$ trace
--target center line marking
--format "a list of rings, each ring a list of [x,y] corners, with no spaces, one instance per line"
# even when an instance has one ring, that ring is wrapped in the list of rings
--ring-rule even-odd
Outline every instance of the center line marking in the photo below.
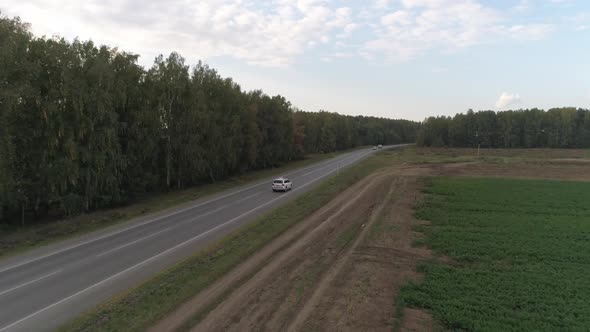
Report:
[[[112,249],[97,255],[94,257],[100,257],[107,254],[112,252],[126,247],[138,242],[149,238],[168,230],[172,228],[173,227],[169,227],[149,235],[136,240],[126,244]]]
[[[239,203],[243,201],[256,196],[262,194],[262,192],[258,192],[258,193],[253,194],[238,200],[231,203],[234,204]]]
[[[99,257],[103,256],[112,252],[126,247],[138,242],[149,238],[168,230],[172,228],[172,226],[171,226],[155,233],[149,235],[136,240],[121,246],[112,249],[102,253],[96,255],[95,257]],[[196,218],[190,220],[191,222],[197,219],[214,213],[226,208],[226,206],[222,206],[222,207],[216,209],[200,215],[196,216]],[[260,192],[253,194],[236,201],[232,202],[234,203],[238,203],[245,200],[261,194],[261,192]]]
[[[9,289],[4,291],[0,292],[0,296],[15,290],[33,283],[44,279],[56,274],[62,271],[61,269],[51,273],[34,280],[24,283]]]

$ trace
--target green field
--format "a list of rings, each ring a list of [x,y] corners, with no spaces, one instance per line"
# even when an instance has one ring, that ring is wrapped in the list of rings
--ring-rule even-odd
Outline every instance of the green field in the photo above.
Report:
[[[425,242],[436,254],[449,256],[452,263],[430,262],[420,267],[425,276],[423,282],[410,284],[401,291],[401,305],[426,309],[446,328],[452,330],[487,331],[587,331],[590,327],[590,189],[590,183],[496,179],[435,178],[426,190],[427,197],[416,213],[419,218],[431,221],[431,225],[418,229],[426,234]]]

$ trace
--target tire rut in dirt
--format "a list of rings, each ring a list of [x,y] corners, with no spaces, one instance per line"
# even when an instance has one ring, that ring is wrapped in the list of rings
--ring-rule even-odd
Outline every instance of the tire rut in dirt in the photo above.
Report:
[[[368,183],[359,191],[354,191],[348,194],[348,199],[343,200],[340,208],[331,215],[324,215],[324,220],[318,220],[318,224],[309,228],[298,240],[271,259],[260,271],[238,288],[192,330],[194,331],[245,330],[284,330],[307,302],[322,276],[343,252],[351,240],[346,241],[347,232],[352,232],[352,238],[368,220],[376,203],[383,198],[390,186],[390,176],[376,176],[367,179]]]

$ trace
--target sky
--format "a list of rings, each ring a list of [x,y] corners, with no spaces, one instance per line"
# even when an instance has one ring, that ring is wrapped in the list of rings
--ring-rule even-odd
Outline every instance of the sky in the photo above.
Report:
[[[590,108],[590,1],[558,0],[288,0],[96,0],[76,1],[54,0],[0,0],[0,12],[6,16],[18,16],[30,24],[33,34],[94,41],[140,55],[139,63],[149,69],[157,55],[178,51],[189,65],[201,60],[213,67],[224,77],[231,77],[246,90],[261,89],[269,95],[282,94],[297,108],[307,111],[323,110],[345,114],[422,120],[431,115],[452,115],[469,110],[501,110],[537,107],[545,109],[566,106]]]

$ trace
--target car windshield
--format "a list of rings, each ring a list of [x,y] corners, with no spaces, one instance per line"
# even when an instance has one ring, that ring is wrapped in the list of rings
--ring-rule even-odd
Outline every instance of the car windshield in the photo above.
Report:
[[[282,180],[275,180],[274,183],[277,184],[282,184]]]

